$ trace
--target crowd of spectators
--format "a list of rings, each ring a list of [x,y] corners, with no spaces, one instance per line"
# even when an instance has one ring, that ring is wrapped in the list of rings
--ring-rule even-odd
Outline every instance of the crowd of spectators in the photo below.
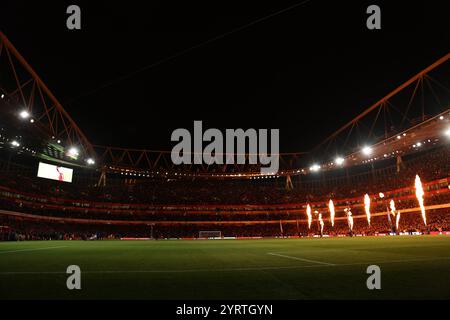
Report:
[[[255,221],[251,224],[219,224],[211,226],[184,223],[173,225],[153,225],[148,224],[128,225],[91,224],[87,223],[80,224],[71,222],[53,222],[36,220],[32,221],[4,216],[0,216],[0,225],[8,225],[8,228],[0,228],[0,240],[24,240],[43,239],[47,240],[80,239],[86,240],[93,239],[115,239],[125,237],[152,238],[156,239],[179,238],[199,238],[199,231],[220,231],[223,237],[294,237],[321,236],[320,227],[316,218],[314,218],[310,230],[304,221],[288,221],[273,222],[261,221]],[[348,221],[343,218],[336,220],[333,227],[329,220],[325,221],[323,236],[355,236],[364,235],[369,236],[393,233],[411,234],[450,231],[450,215],[447,210],[440,209],[427,212],[427,223],[426,226],[419,212],[400,214],[399,226],[395,229],[395,219],[392,215],[389,221],[388,214],[372,217],[370,226],[365,218],[361,217],[354,219],[353,229],[350,230]]]
[[[32,215],[58,218],[51,220],[27,219],[0,213],[0,239],[84,239],[113,238],[128,236],[161,238],[198,237],[198,232],[206,228],[220,230],[224,236],[242,237],[253,236],[305,236],[319,233],[316,216],[312,227],[308,230],[305,218],[305,203],[312,203],[326,218],[325,232],[332,236],[350,233],[342,206],[350,206],[355,217],[354,234],[366,234],[385,233],[392,229],[385,215],[374,217],[370,226],[364,222],[364,210],[361,200],[350,202],[345,199],[360,197],[366,193],[375,194],[405,187],[410,189],[403,194],[393,196],[399,211],[419,206],[412,187],[415,175],[419,174],[424,182],[448,178],[450,170],[450,151],[448,146],[444,146],[405,160],[400,168],[388,166],[356,174],[349,174],[333,177],[331,173],[313,178],[301,176],[294,184],[294,190],[285,189],[283,178],[254,180],[213,180],[201,179],[193,180],[141,179],[130,185],[114,181],[106,186],[98,187],[93,184],[71,184],[55,182],[0,170],[0,209]],[[430,210],[428,225],[423,224],[420,213],[410,212],[401,215],[400,229],[410,232],[423,232],[449,230],[449,209]],[[426,194],[426,205],[450,203],[449,182],[433,186],[435,190]],[[336,224],[331,228],[326,203],[332,197],[338,207]],[[371,211],[380,213],[386,210],[386,200],[375,199]],[[76,223],[70,219],[96,220],[96,223]],[[202,226],[201,221],[216,223]],[[128,224],[123,221],[141,222],[137,224]]]

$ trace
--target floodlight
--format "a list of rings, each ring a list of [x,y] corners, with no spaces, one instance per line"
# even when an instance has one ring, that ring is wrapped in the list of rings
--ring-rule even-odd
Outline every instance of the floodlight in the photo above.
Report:
[[[20,112],[19,115],[22,119],[28,119],[30,117],[30,113],[26,110],[24,110]]]
[[[338,157],[335,159],[335,163],[338,165],[342,165],[345,161],[345,159],[341,157]]]
[[[367,146],[365,146],[362,150],[363,154],[369,156],[367,155],[371,155],[373,150],[372,149],[371,147]]]

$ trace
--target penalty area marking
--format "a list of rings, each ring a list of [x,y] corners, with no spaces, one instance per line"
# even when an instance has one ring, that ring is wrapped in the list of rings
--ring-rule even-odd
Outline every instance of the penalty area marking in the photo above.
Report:
[[[8,253],[25,252],[32,251],[49,250],[54,249],[65,248],[68,246],[56,246],[54,247],[37,248],[29,249],[24,249],[14,250],[4,251],[0,251],[0,254]]]
[[[335,264],[324,262],[313,260],[306,259],[292,256],[285,255],[274,253],[266,253],[269,255],[281,257],[290,259],[295,260],[307,262],[318,264],[322,265],[335,266]]]

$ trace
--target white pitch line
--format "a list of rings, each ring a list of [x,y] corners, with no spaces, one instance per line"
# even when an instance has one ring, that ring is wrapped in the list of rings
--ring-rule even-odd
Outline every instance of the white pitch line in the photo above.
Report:
[[[307,262],[309,262],[324,265],[334,266],[336,264],[329,263],[313,260],[306,259],[292,256],[285,255],[274,253],[267,253],[267,254],[280,257],[296,260]]]
[[[54,247],[37,248],[31,249],[24,249],[16,250],[4,251],[0,251],[0,254],[9,253],[24,252],[33,251],[48,250],[53,249],[64,248],[67,246],[56,246]]]
[[[102,270],[82,271],[82,273],[89,274],[118,274],[122,273],[127,274],[138,273],[186,273],[209,272],[223,272],[244,271],[281,270],[296,269],[311,268],[334,267],[359,266],[363,266],[377,264],[382,264],[401,263],[442,260],[449,260],[450,257],[436,257],[432,258],[414,259],[379,261],[374,261],[343,264],[319,264],[311,265],[289,266],[278,266],[258,267],[236,268],[208,269],[191,269],[169,270]],[[10,275],[43,274],[67,274],[63,271],[5,271],[0,273],[0,275]]]

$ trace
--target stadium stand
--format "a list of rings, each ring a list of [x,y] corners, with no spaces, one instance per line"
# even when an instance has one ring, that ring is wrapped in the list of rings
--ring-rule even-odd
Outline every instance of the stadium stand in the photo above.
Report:
[[[450,203],[449,177],[450,167],[449,146],[445,145],[413,155],[410,159],[405,159],[403,168],[398,173],[396,166],[388,162],[385,167],[375,168],[368,166],[362,174],[360,168],[350,168],[346,177],[314,177],[308,180],[304,177],[296,181],[294,189],[288,191],[277,178],[266,181],[244,180],[200,180],[149,178],[137,179],[132,185],[126,179],[118,178],[106,186],[96,186],[96,175],[84,183],[70,184],[41,179],[12,170],[1,166],[0,199],[0,225],[9,227],[0,229],[2,239],[87,239],[137,237],[164,238],[197,238],[200,230],[208,229],[221,231],[224,237],[274,237],[319,235],[316,216],[310,230],[307,226],[305,211],[308,202],[314,210],[323,213],[326,221],[324,232],[328,236],[349,235],[349,229],[343,208],[351,208],[355,219],[353,234],[369,235],[390,233],[392,229],[387,219],[386,208],[388,199],[394,199],[399,212],[418,206],[413,187],[414,178],[417,173],[423,180],[426,193],[425,205],[429,206]],[[426,232],[450,230],[448,208],[435,208],[427,211],[428,222],[425,226],[419,212],[405,213],[401,215],[399,230],[406,232]],[[371,210],[374,214],[370,227],[366,221],[363,205],[363,196],[366,192],[373,200]],[[327,203],[332,198],[336,206],[336,225],[330,226]],[[378,192],[386,193],[386,199],[379,199]],[[352,174],[353,169],[359,173]]]

